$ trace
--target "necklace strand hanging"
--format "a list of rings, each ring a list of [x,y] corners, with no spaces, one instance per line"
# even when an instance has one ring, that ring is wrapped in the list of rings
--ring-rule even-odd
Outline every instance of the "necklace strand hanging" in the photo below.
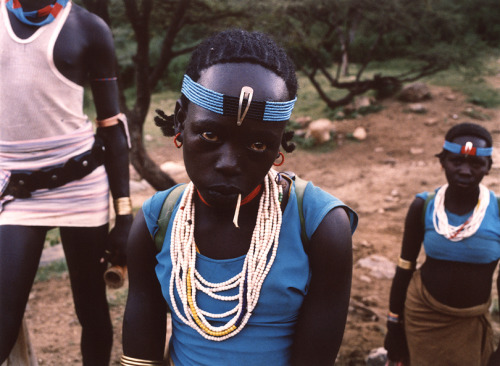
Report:
[[[24,11],[21,4],[18,0],[9,0],[6,2],[6,6],[9,11],[15,15],[18,20],[27,25],[34,26],[42,26],[50,23],[56,18],[59,13],[67,4],[70,0],[59,0],[54,4],[48,5],[41,9],[33,11]],[[39,22],[34,22],[30,20],[39,18],[47,16],[46,18]]]
[[[276,256],[282,219],[282,214],[280,204],[282,197],[282,187],[276,183],[277,172],[271,168],[264,181],[264,189],[260,199],[256,223],[252,236],[249,250],[245,258],[241,272],[226,281],[218,283],[212,283],[206,280],[196,269],[196,245],[194,240],[195,214],[195,209],[193,197],[196,191],[193,182],[189,183],[181,200],[179,209],[174,219],[172,230],[170,251],[172,263],[172,268],[169,292],[173,310],[181,320],[207,339],[215,341],[222,341],[234,336],[244,328],[252,314],[258,302],[262,286],[270,270]],[[223,313],[215,314],[200,309],[196,300],[197,291],[201,291],[217,301],[237,301],[235,307]],[[219,326],[213,326],[206,318],[219,319],[228,316],[232,316],[226,324]],[[220,293],[234,288],[238,288],[237,294],[232,296],[224,295]],[[175,291],[179,295],[180,301],[179,306],[175,297]],[[179,308],[183,310],[184,316]]]
[[[451,241],[460,241],[475,234],[479,228],[485,215],[487,207],[488,207],[490,198],[489,190],[482,184],[479,185],[480,190],[479,195],[478,202],[471,216],[462,224],[458,226],[450,225],[448,222],[448,218],[446,213],[444,204],[445,198],[445,193],[449,185],[447,184],[441,187],[437,192],[435,196],[433,218],[434,227],[437,233],[444,236]]]

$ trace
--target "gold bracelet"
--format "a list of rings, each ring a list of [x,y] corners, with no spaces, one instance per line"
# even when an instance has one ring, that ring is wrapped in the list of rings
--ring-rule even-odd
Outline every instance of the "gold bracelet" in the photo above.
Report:
[[[114,200],[113,203],[116,215],[128,215],[132,214],[132,205],[130,197],[121,197],[119,198]]]
[[[163,365],[163,361],[153,360],[147,360],[129,357],[124,355],[121,356],[120,364],[123,366],[147,366],[151,365],[155,366],[155,365],[159,366]]]
[[[414,270],[416,267],[416,262],[414,261],[410,261],[403,259],[400,256],[398,259],[398,264],[397,266],[403,269],[408,270]]]

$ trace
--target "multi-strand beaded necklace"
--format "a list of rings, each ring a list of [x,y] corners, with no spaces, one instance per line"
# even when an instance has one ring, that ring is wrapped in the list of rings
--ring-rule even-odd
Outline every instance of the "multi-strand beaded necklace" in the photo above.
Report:
[[[471,216],[462,224],[458,226],[449,225],[444,203],[445,199],[445,193],[448,187],[448,184],[444,184],[437,192],[435,196],[434,206],[433,221],[434,227],[437,233],[444,236],[451,241],[459,241],[475,234],[481,224],[486,212],[489,202],[490,197],[489,190],[483,185],[479,185],[480,190],[479,195],[478,202]]]
[[[271,169],[264,180],[264,189],[260,199],[256,223],[252,236],[249,250],[245,258],[242,271],[233,277],[223,282],[217,283],[212,283],[204,279],[202,275],[196,270],[196,246],[194,238],[195,219],[195,208],[193,198],[196,190],[192,182],[188,184],[180,203],[180,207],[174,219],[172,230],[170,251],[172,263],[172,269],[169,292],[172,305],[175,312],[180,319],[207,339],[215,341],[222,341],[236,335],[244,328],[252,314],[258,302],[263,283],[273,264],[276,255],[282,219],[280,204],[282,197],[282,187],[276,183],[277,172]],[[200,309],[196,299],[197,291],[201,291],[216,300],[225,301],[237,301],[237,305],[232,309],[223,313],[215,314]],[[232,316],[223,326],[212,326],[206,318],[219,319]],[[238,294],[230,296],[219,293],[238,288]],[[175,296],[177,290],[184,315],[179,310]]]

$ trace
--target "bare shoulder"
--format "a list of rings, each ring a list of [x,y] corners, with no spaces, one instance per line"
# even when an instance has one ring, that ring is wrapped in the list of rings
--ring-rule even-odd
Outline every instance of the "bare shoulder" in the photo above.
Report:
[[[71,11],[68,18],[68,22],[78,26],[80,32],[84,33],[93,38],[97,39],[104,35],[111,35],[111,31],[109,27],[104,20],[97,15],[91,12],[80,6],[73,3]]]

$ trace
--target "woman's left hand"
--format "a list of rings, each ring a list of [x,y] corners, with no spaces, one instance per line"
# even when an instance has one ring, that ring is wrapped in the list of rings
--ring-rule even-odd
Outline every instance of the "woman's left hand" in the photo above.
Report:
[[[101,260],[111,263],[112,265],[116,265],[125,266],[126,260],[125,247],[130,229],[133,219],[133,215],[117,215],[114,227],[110,232],[108,236],[107,242],[107,246],[104,258]]]

